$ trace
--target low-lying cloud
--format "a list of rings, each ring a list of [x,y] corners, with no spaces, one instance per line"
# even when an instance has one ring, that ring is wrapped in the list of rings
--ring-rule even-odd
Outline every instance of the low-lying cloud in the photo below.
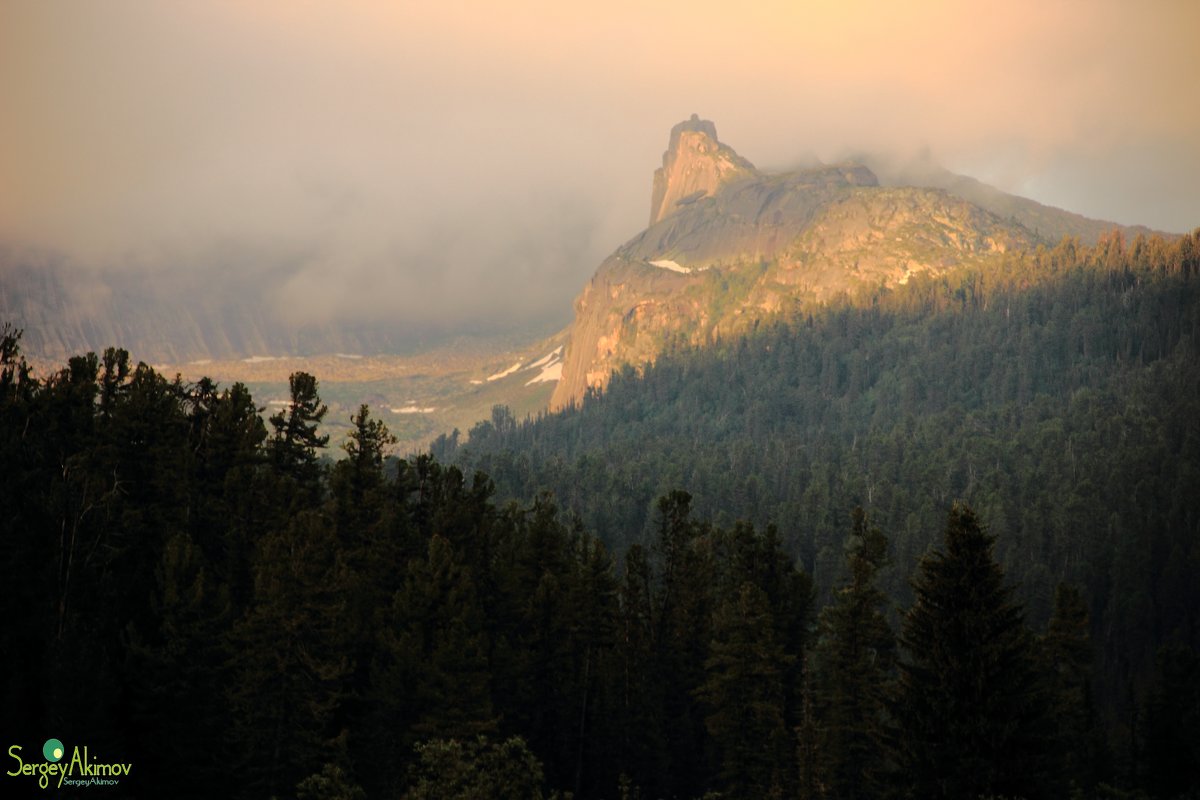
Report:
[[[789,165],[811,154],[828,160],[848,151],[929,152],[948,167],[1087,215],[1182,232],[1200,223],[1200,106],[1190,100],[1200,58],[1191,41],[1200,19],[1196,4],[929,4],[882,9],[871,3],[754,3],[750,9],[714,3],[341,4],[310,2],[54,3],[20,0],[0,6],[0,105],[5,143],[0,152],[0,242],[63,254],[78,270],[262,274],[265,298],[283,319],[327,321],[387,318],[509,326],[520,319],[568,319],[569,302],[602,258],[644,223],[651,182],[670,125],[694,111],[716,121],[721,138],[759,166]]]

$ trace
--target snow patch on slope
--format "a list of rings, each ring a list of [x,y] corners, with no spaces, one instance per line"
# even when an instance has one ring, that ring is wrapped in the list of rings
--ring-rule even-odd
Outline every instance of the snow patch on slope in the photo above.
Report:
[[[490,382],[501,379],[519,370],[522,366],[522,362],[519,361],[507,369],[487,377],[486,380]]]
[[[689,267],[681,265],[673,260],[667,259],[661,259],[645,262],[651,265],[663,269],[677,272],[685,274],[696,272],[704,271],[710,268],[709,265],[697,267]]]
[[[536,375],[524,383],[528,386],[537,383],[558,381],[561,377],[562,371],[562,357],[564,346],[560,345],[542,357],[527,363],[519,361],[508,368],[504,370],[488,376],[485,381],[491,382],[505,378],[517,372],[529,373],[534,371],[538,371]],[[476,380],[470,380],[471,385],[480,385],[484,381]]]
[[[555,382],[561,379],[563,364],[561,358],[563,346],[560,346],[546,355],[529,365],[529,369],[541,367],[540,373],[524,384],[527,386],[544,382]]]
[[[563,361],[557,361],[552,364],[545,366],[540,373],[525,384],[527,386],[537,383],[546,382],[555,382],[561,379],[563,365]]]
[[[692,268],[682,266],[673,260],[665,259],[660,260],[655,260],[648,262],[653,266],[681,273],[688,273],[692,272]]]
[[[560,356],[563,348],[563,346],[561,345],[546,355],[528,365],[528,369],[540,368],[545,366]]]

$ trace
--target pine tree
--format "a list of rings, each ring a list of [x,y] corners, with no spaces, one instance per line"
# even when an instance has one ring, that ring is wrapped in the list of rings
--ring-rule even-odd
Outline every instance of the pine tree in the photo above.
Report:
[[[316,484],[319,474],[316,451],[327,446],[329,436],[316,433],[329,408],[320,401],[316,377],[304,372],[297,372],[289,375],[290,401],[286,411],[280,411],[269,419],[274,432],[269,444],[271,463],[278,472],[290,477],[311,493],[316,491]]]
[[[694,705],[695,692],[705,679],[705,662],[710,642],[713,611],[713,563],[704,550],[705,537],[701,525],[690,518],[690,494],[682,491],[674,491],[658,501],[658,533],[655,549],[661,567],[652,603],[655,683],[662,705],[662,721],[668,760],[663,791],[686,796],[702,793],[710,765],[702,759],[706,724]]]
[[[649,788],[659,785],[666,769],[666,740],[654,672],[653,617],[651,575],[644,547],[634,544],[625,553],[624,578],[620,593],[620,614],[618,620],[618,706],[620,710],[619,735],[619,762],[634,784]]]
[[[900,662],[899,733],[897,739],[900,767],[915,797],[969,798],[1004,795],[1031,798],[1046,796],[1044,693],[1039,686],[1031,638],[1023,625],[1023,614],[992,555],[993,541],[970,508],[956,503],[949,515],[943,549],[924,557],[913,585],[916,598],[906,617],[901,643],[908,657]]]
[[[578,797],[587,787],[607,782],[606,787],[615,784],[617,769],[613,744],[617,735],[614,726],[616,664],[614,655],[617,633],[617,585],[612,560],[601,543],[586,535],[578,525],[572,535],[577,544],[578,566],[570,588],[571,625],[575,682],[568,704],[572,713],[577,743],[574,764],[574,792]]]
[[[371,419],[368,406],[364,403],[350,420],[353,426],[343,447],[348,457],[334,465],[330,477],[330,486],[334,502],[334,512],[338,535],[349,565],[373,588],[384,583],[384,576],[377,573],[395,569],[397,554],[394,547],[396,543],[384,535],[383,524],[388,500],[383,465],[386,450],[397,441],[382,421]],[[373,597],[369,600],[377,605],[382,598]]]
[[[790,741],[784,725],[782,676],[785,665],[790,661],[774,638],[773,623],[765,593],[748,581],[740,587],[736,595],[722,603],[715,615],[711,653],[705,663],[705,681],[695,692],[706,708],[705,723],[719,754],[719,781],[725,796],[732,798],[764,798],[780,794],[784,779],[782,764],[787,764]]]
[[[353,426],[343,447],[348,457],[347,463],[351,473],[352,500],[361,500],[367,492],[379,486],[383,481],[382,468],[387,449],[397,441],[382,421],[370,418],[369,407],[363,403],[351,420]]]
[[[200,398],[193,400],[193,405],[208,404],[202,423],[196,420],[197,410],[193,411],[191,446],[194,452],[192,488],[196,512],[193,516],[192,535],[216,568],[216,577],[229,587],[230,598],[237,612],[243,612],[249,604],[253,591],[252,562],[256,539],[268,510],[264,508],[261,466],[264,461],[263,444],[267,435],[258,409],[245,385],[236,383],[213,400],[205,401],[199,388]]]
[[[338,723],[350,729],[353,738],[349,749],[360,764],[371,758],[388,758],[395,754],[388,752],[387,734],[372,727],[377,718],[372,684],[372,666],[381,655],[381,633],[393,597],[404,576],[402,550],[394,525],[388,524],[397,512],[398,499],[384,476],[385,451],[396,441],[382,421],[371,419],[368,406],[364,403],[350,420],[353,426],[343,447],[347,457],[337,462],[330,471],[329,485],[340,560],[345,564],[345,634],[350,669]]]
[[[488,641],[474,580],[445,537],[433,536],[429,543],[427,558],[410,564],[406,584],[396,596],[393,609],[399,627],[393,645],[396,662],[410,669],[409,700],[413,705],[414,730],[426,738],[451,738],[469,736],[493,730],[496,724],[491,703],[491,677],[487,661]]]
[[[820,715],[825,729],[825,754],[830,798],[870,798],[884,795],[886,775],[886,693],[895,659],[895,639],[883,613],[887,600],[875,583],[877,573],[886,561],[887,540],[880,530],[868,526],[862,508],[855,508],[852,517],[853,528],[845,547],[851,580],[836,593],[832,604],[824,609],[820,618],[820,635],[815,654]]]

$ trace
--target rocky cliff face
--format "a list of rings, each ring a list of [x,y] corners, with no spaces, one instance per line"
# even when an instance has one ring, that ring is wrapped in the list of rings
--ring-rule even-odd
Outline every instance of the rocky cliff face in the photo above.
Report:
[[[604,388],[613,369],[646,363],[672,343],[705,344],[719,337],[746,331],[767,316],[795,311],[867,288],[905,283],[918,273],[938,273],[970,263],[984,263],[1009,250],[1034,246],[1038,238],[1026,229],[941,190],[879,186],[876,176],[861,164],[834,165],[780,175],[763,175],[716,138],[713,124],[694,118],[673,128],[663,167],[655,173],[650,226],[607,258],[577,300],[561,377],[550,405],[555,410],[580,401],[590,388]]]

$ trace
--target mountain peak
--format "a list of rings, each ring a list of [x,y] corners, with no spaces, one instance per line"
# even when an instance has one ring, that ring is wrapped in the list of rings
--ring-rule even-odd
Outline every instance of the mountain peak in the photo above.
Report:
[[[654,172],[650,222],[650,226],[671,215],[680,207],[715,192],[720,186],[734,179],[756,174],[755,166],[718,140],[715,124],[692,113],[691,118],[672,126],[668,147],[663,156],[663,166]]]
[[[688,120],[676,124],[671,130],[670,147],[674,147],[680,134],[685,131],[705,133],[714,142],[718,141],[715,125],[711,120],[701,120],[697,114],[693,113]]]

